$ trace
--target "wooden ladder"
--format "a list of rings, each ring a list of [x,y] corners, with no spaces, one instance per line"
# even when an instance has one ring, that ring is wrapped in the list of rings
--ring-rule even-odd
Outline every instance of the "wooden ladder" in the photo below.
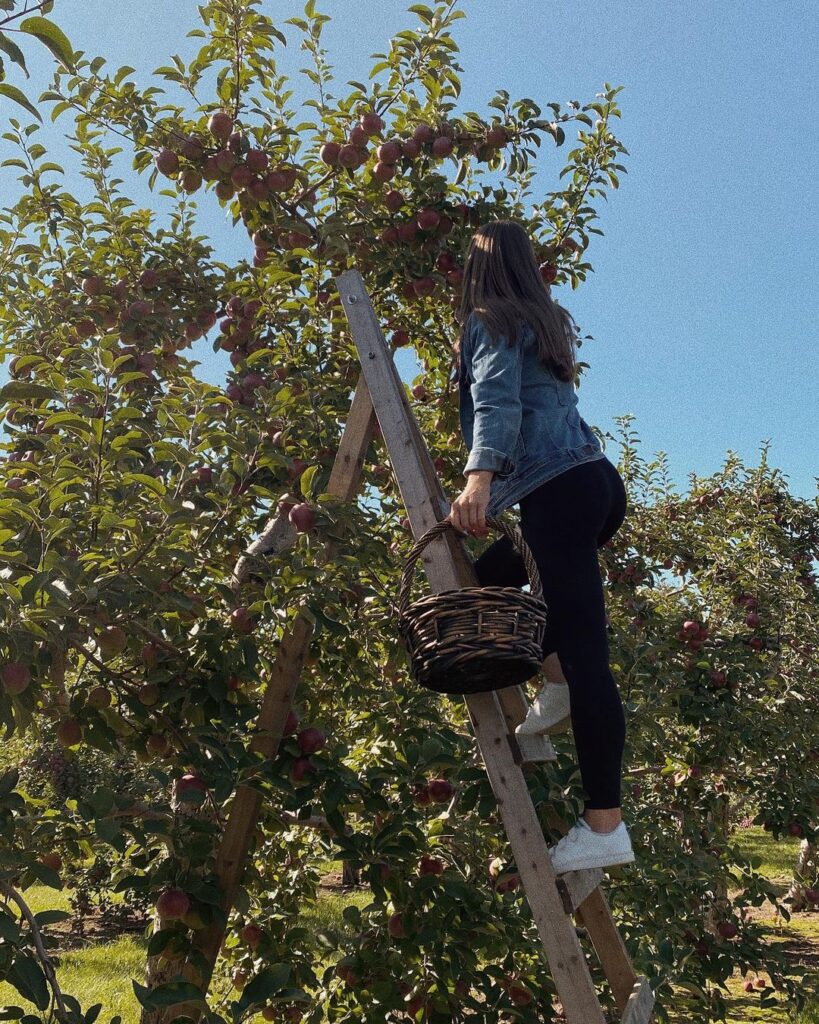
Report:
[[[547,843],[526,783],[524,764],[556,759],[549,736],[516,737],[514,727],[525,718],[528,705],[521,687],[509,687],[496,691],[465,696],[466,707],[502,817],[516,865],[568,1024],[606,1024],[572,917],[587,931],[613,992],[622,1024],[651,1024],[655,997],[645,976],[636,976],[600,886],[604,874],[600,868],[554,875]],[[446,498],[359,272],[351,269],[335,278],[363,370],[355,398],[366,391],[376,416],[415,539],[420,537],[449,513],[451,503]],[[480,585],[464,543],[452,530],[435,539],[421,555],[431,591]],[[549,819],[559,831],[567,831],[560,819]]]
[[[612,990],[622,1024],[651,1024],[654,996],[646,978],[636,976],[601,889],[602,869],[554,874],[542,829],[526,783],[526,765],[556,759],[549,736],[515,736],[514,730],[529,708],[522,687],[465,696],[469,717],[498,803],[509,842],[568,1024],[606,1024],[572,917],[590,938]],[[349,502],[359,493],[364,461],[378,422],[415,538],[419,537],[449,513],[449,506],[358,270],[348,270],[335,279],[363,368],[325,492]],[[240,784],[234,795],[214,865],[214,876],[222,891],[221,913],[211,925],[194,932],[195,957],[185,964],[184,975],[208,990],[231,908],[235,905],[261,809],[262,795],[255,786]],[[268,680],[249,748],[265,758],[275,758],[301,677],[314,628],[312,616],[302,609],[282,638]],[[427,547],[421,556],[432,591],[479,585],[462,537],[448,530]],[[247,560],[291,546],[297,533],[285,514],[275,518],[246,551]],[[151,1018],[151,1024],[163,1024],[181,1013],[200,1021],[204,1004],[182,1002]],[[558,832],[565,833],[566,825],[546,808],[547,819]],[[337,551],[337,541],[325,545],[328,559]]]

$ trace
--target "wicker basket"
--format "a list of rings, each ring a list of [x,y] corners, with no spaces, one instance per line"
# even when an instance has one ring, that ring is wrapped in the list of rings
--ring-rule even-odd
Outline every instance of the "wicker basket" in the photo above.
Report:
[[[408,556],[402,576],[398,601],[399,632],[409,655],[412,675],[416,682],[439,693],[465,694],[489,691],[520,684],[536,674],[543,661],[542,647],[547,619],[547,608],[542,596],[542,585],[535,561],[519,530],[494,517],[486,517],[486,524],[506,535],[524,560],[531,587],[531,594],[514,587],[485,586],[443,590],[418,600],[408,607],[408,597],[415,565],[421,553],[436,536],[454,527],[449,520],[440,521],[419,539]]]

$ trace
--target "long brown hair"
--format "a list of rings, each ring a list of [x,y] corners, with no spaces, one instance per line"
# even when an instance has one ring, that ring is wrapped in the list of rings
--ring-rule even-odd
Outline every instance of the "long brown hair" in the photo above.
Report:
[[[516,343],[520,321],[529,322],[537,338],[539,359],[561,380],[574,381],[577,370],[575,355],[576,324],[570,313],[550,297],[550,288],[541,275],[530,236],[518,221],[499,219],[478,227],[470,242],[465,262],[459,315],[460,333],[455,346],[456,354],[459,352],[469,314],[475,312],[494,340],[503,334],[510,345]]]

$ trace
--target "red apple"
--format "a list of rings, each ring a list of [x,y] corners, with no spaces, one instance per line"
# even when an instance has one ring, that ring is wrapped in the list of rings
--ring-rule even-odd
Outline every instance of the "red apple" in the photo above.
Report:
[[[160,173],[170,177],[178,173],[180,165],[178,155],[171,150],[166,148],[161,150],[155,159],[155,164]]]
[[[432,152],[435,157],[443,157],[449,155],[453,149],[453,142],[450,137],[442,135],[434,139],[432,147]]]
[[[150,302],[143,300],[137,300],[129,304],[127,310],[127,314],[130,319],[139,321],[151,315],[152,309]]]
[[[149,707],[157,704],[161,695],[158,685],[155,683],[146,683],[139,687],[137,694],[138,699],[144,706]]]
[[[96,709],[101,709],[110,706],[112,702],[112,694],[106,687],[99,685],[94,687],[89,691],[86,703],[90,707]]]
[[[361,159],[359,150],[353,145],[346,145],[342,146],[338,154],[338,164],[343,167],[348,168],[355,168],[359,166]]]
[[[486,134],[485,140],[487,145],[494,147],[500,147],[505,145],[508,141],[508,133],[505,127],[496,125],[489,129]]]
[[[376,153],[378,160],[385,164],[394,164],[400,159],[402,152],[401,144],[397,141],[391,140],[384,143],[377,148]]]
[[[438,225],[440,221],[440,215],[437,210],[428,207],[424,207],[418,212],[417,219],[417,223],[420,229],[428,231],[434,230]]]
[[[404,938],[406,934],[401,913],[395,913],[392,914],[388,920],[387,928],[390,936],[394,938]]]
[[[379,181],[390,181],[395,175],[396,171],[394,165],[381,162],[377,162],[373,168],[373,177]]]
[[[225,141],[230,137],[233,132],[234,123],[232,118],[227,112],[219,111],[212,114],[208,122],[208,129],[213,137],[221,141]]]
[[[297,735],[296,740],[301,750],[306,754],[310,754],[315,752],[325,746],[326,740],[326,735],[323,730],[316,727],[309,727],[300,731]]]
[[[244,926],[241,930],[240,934],[242,941],[246,943],[252,951],[256,949],[262,937],[262,929],[256,924],[251,923]]]
[[[533,995],[530,989],[520,981],[512,981],[509,985],[507,990],[511,1000],[517,1006],[522,1006],[529,1005],[533,1000]]]
[[[165,755],[170,750],[171,746],[169,739],[165,734],[159,733],[153,733],[148,738],[146,742],[146,749],[149,753],[161,756]]]
[[[398,225],[397,228],[398,238],[401,242],[412,243],[415,239],[417,235],[417,223],[413,220]]]
[[[384,121],[379,115],[373,112],[368,112],[362,116],[359,123],[361,128],[368,137],[380,134],[384,127]]]
[[[184,916],[190,908],[190,901],[188,895],[181,889],[177,887],[171,887],[163,891],[158,898],[155,905],[160,918],[169,920],[178,919]]]
[[[186,774],[177,779],[175,789],[177,795],[181,795],[185,793],[196,793],[204,795],[207,791],[206,783],[202,779],[195,775],[187,772]]]
[[[233,185],[237,188],[247,188],[254,179],[253,173],[245,164],[234,167],[230,174],[230,178]]]
[[[539,269],[542,279],[548,284],[553,282],[556,278],[558,269],[556,265],[548,262],[540,265]]]
[[[291,780],[295,782],[303,780],[307,774],[315,771],[315,766],[309,756],[295,758],[291,767],[290,776]]]
[[[360,982],[360,978],[354,970],[350,958],[345,958],[337,964],[335,968],[336,973],[349,987],[356,987]]]
[[[6,693],[13,696],[23,693],[29,686],[31,679],[30,669],[25,665],[19,662],[11,662],[4,665],[0,673],[0,678]]]
[[[435,280],[431,277],[427,276],[423,276],[412,281],[414,291],[417,296],[421,297],[431,295],[435,288]]]
[[[425,875],[429,874],[438,875],[442,874],[445,868],[444,862],[439,858],[425,854],[421,858],[418,869],[419,875]]]
[[[105,283],[103,278],[99,276],[93,275],[84,279],[82,285],[82,289],[85,294],[90,297],[94,297],[98,295],[103,291]]]
[[[439,803],[446,803],[451,799],[455,791],[454,786],[447,780],[443,778],[434,778],[428,783],[427,788],[433,801]]]
[[[76,719],[70,718],[64,718],[58,725],[56,729],[56,737],[61,746],[70,747],[77,745],[82,740],[82,728],[80,724]]]
[[[40,864],[51,870],[59,873],[62,868],[62,859],[59,853],[55,852],[50,852],[43,855],[40,859]]]
[[[738,933],[737,927],[733,922],[727,921],[722,921],[717,924],[717,932],[724,938],[734,938]]]
[[[241,635],[251,634],[255,628],[254,623],[248,608],[244,606],[239,606],[232,611],[230,615],[230,624],[233,631]]]
[[[152,642],[145,643],[141,650],[141,657],[143,662],[147,668],[151,669],[155,668],[158,662],[159,649],[156,644]]]
[[[85,319],[76,324],[76,332],[78,337],[83,340],[93,337],[97,332],[97,327],[93,320]]]
[[[426,144],[432,141],[435,137],[435,133],[431,126],[424,124],[419,124],[415,129],[413,133],[413,138],[421,144]]]
[[[245,155],[246,163],[249,169],[255,173],[261,173],[267,170],[269,163],[268,155],[262,150],[251,148]]]
[[[298,532],[306,532],[312,529],[315,524],[315,511],[308,503],[301,503],[294,506],[290,511],[288,516],[289,520],[296,528]]]

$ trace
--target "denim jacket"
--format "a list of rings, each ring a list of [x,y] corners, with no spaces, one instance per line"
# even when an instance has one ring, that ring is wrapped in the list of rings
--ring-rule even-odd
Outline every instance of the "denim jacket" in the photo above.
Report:
[[[486,515],[496,515],[519,500],[542,483],[577,464],[605,457],[600,440],[577,411],[578,397],[573,383],[561,380],[537,359],[537,341],[531,325],[522,321],[517,341],[510,348],[504,335],[495,342],[474,311],[467,322],[460,354],[459,393],[459,417],[463,437],[470,454],[464,468],[465,475],[471,470],[493,470]]]

